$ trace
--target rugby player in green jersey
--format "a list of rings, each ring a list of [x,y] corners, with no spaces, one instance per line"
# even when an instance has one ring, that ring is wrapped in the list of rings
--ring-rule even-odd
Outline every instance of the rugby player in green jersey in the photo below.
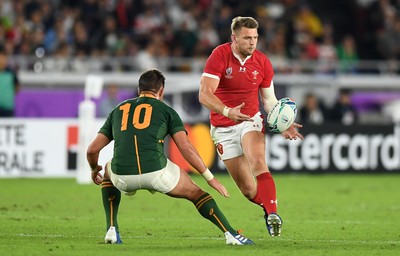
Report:
[[[213,175],[204,163],[199,154],[189,140],[182,121],[176,111],[162,102],[164,93],[165,78],[159,70],[153,69],[143,73],[139,79],[138,97],[121,102],[116,108],[112,110],[104,124],[87,150],[87,159],[92,171],[92,179],[94,183],[101,186],[102,198],[106,216],[107,228],[105,243],[121,243],[117,219],[118,210],[122,192],[132,196],[139,189],[160,192],[175,198],[184,198],[191,201],[203,217],[209,220],[225,234],[226,244],[240,245],[253,244],[251,240],[239,234],[229,223],[210,194],[204,191],[193,182],[189,175],[166,157],[164,153],[164,139],[168,134],[173,139],[184,158],[204,177],[209,185],[225,197],[229,196],[227,190]],[[105,166],[104,178],[100,172],[103,166],[98,165],[98,158],[101,150],[114,139],[114,146],[113,158]]]

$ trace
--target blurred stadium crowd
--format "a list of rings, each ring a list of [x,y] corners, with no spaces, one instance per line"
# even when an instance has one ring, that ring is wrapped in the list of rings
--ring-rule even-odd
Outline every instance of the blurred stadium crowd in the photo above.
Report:
[[[233,16],[254,16],[260,23],[258,48],[269,56],[276,74],[386,74],[400,74],[400,0],[255,0],[249,1],[227,0],[18,0],[0,0],[0,56],[7,56],[7,66],[19,73],[43,73],[47,80],[47,74],[69,73],[82,74],[111,71],[117,73],[127,71],[141,71],[156,67],[165,72],[202,72],[205,61],[215,46],[230,41],[230,26]],[[359,121],[366,123],[382,123],[388,120],[382,116],[383,106],[392,99],[400,99],[400,94],[390,90],[380,92],[353,92],[337,88],[337,99],[325,91],[316,91],[311,86],[296,96],[303,97],[299,117],[303,123],[320,124],[327,120],[349,124]],[[39,111],[26,113],[24,109],[33,109],[20,105],[37,97],[36,103],[45,102],[46,89],[44,84],[42,91],[25,89],[18,93],[16,101],[16,116],[47,116]],[[208,118],[208,112],[203,113],[197,98],[197,91],[184,93],[182,103],[189,115],[202,120]],[[109,100],[103,91],[102,100],[109,101],[105,113],[117,100],[117,91]],[[69,90],[63,91],[58,87],[59,96],[65,98],[68,92],[78,103],[81,99]],[[76,114],[72,106],[68,116]],[[13,102],[11,95],[6,101]],[[0,64],[0,72],[5,69]],[[50,94],[55,96],[55,89]],[[10,103],[12,110],[15,105]]]
[[[153,67],[169,71],[194,71],[196,60],[202,63],[216,45],[230,40],[230,24],[233,17],[238,15],[255,17],[260,23],[258,48],[267,53],[278,73],[300,72],[313,72],[314,66],[307,65],[308,61],[318,61],[318,72],[327,73],[336,72],[339,68],[341,72],[361,72],[356,63],[361,60],[381,60],[395,63],[392,70],[397,73],[400,69],[396,66],[400,56],[400,0],[336,0],[332,1],[306,0],[263,0],[245,1],[223,0],[18,0],[0,0],[0,44],[7,55],[13,56],[15,67],[28,70],[38,68],[33,66],[34,61],[22,61],[30,58],[34,59],[52,57],[39,70],[84,72],[89,70],[138,71]],[[88,66],[87,59],[92,58],[114,58],[107,65],[97,61]],[[290,65],[291,60],[295,60],[302,65]],[[365,72],[377,72],[372,68],[364,68]],[[187,59],[194,61],[188,65]],[[200,63],[197,70],[201,70]]]

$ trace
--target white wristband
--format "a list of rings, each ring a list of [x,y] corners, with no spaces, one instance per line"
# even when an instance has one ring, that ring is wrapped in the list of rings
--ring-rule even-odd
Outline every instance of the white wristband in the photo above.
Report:
[[[222,114],[227,117],[228,117],[229,111],[231,108],[227,107],[226,105],[223,110],[223,113]]]
[[[214,176],[208,168],[207,168],[205,172],[202,173],[202,175],[205,179],[205,180],[209,181],[213,179],[214,177]]]

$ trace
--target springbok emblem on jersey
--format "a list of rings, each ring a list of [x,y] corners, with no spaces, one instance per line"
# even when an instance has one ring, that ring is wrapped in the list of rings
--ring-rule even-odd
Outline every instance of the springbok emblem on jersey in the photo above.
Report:
[[[228,67],[226,70],[226,73],[225,78],[229,78],[228,79],[232,78],[231,73],[232,75],[232,67]]]
[[[257,75],[260,73],[256,70],[252,72],[253,76],[253,79],[256,80],[257,80]]]

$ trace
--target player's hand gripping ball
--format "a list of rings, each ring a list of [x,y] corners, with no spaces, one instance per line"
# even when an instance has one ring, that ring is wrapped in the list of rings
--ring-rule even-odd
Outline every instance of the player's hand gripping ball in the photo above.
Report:
[[[270,131],[274,133],[281,133],[288,129],[294,122],[297,115],[297,107],[295,101],[287,97],[279,100],[278,101],[268,114],[267,119],[268,126]]]

